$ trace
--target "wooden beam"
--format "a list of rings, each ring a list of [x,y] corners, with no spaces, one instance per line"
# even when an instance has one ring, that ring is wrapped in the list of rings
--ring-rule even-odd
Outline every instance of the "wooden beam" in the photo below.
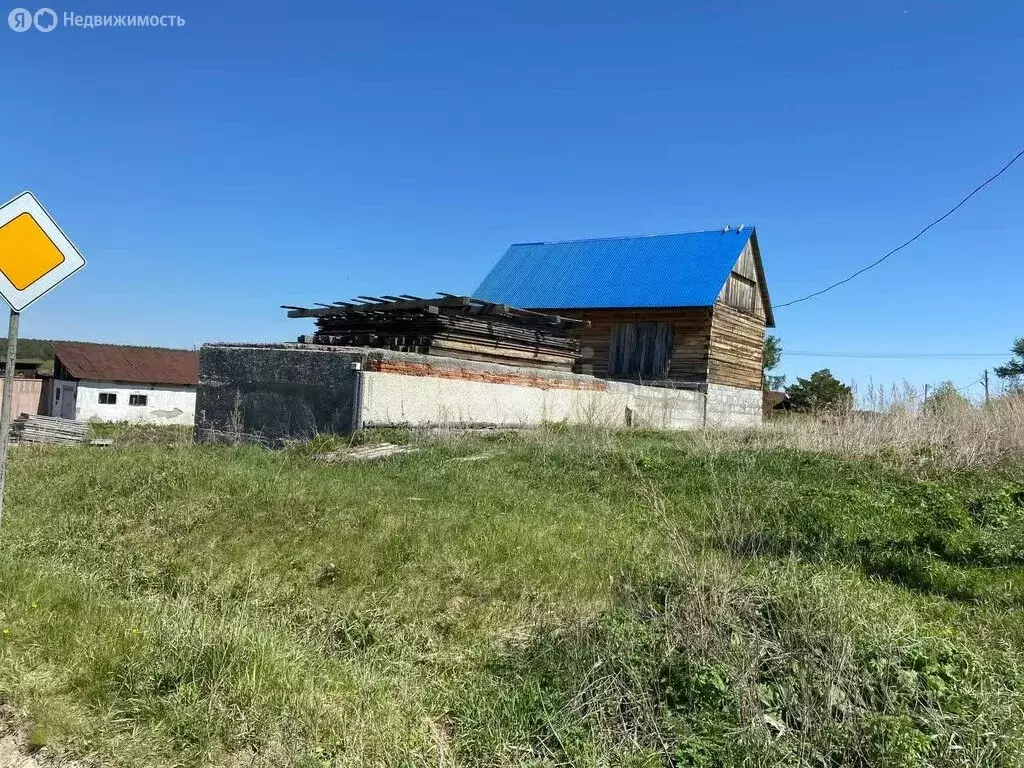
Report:
[[[470,301],[464,297],[452,297],[454,298],[420,299],[390,302],[372,303],[367,302],[349,307],[322,305],[317,309],[294,309],[288,312],[288,318],[294,318],[325,317],[355,312],[384,312],[421,309],[427,309],[431,307],[464,307],[469,305]]]

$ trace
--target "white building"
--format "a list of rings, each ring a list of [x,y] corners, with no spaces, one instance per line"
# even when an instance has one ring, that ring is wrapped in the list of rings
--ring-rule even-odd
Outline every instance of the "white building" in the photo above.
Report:
[[[49,414],[64,418],[97,422],[137,422],[186,425],[194,424],[196,393],[198,381],[198,354],[193,351],[143,347],[119,346],[78,342],[53,342],[54,358],[54,377],[50,395]]]

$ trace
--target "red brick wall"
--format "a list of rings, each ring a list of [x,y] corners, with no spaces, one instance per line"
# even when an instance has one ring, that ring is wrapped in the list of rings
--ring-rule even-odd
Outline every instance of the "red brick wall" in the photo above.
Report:
[[[534,387],[544,389],[564,389],[604,391],[608,386],[602,382],[578,381],[555,378],[547,378],[540,375],[522,374],[501,374],[490,371],[397,360],[370,360],[366,369],[377,372],[416,376],[422,376]]]

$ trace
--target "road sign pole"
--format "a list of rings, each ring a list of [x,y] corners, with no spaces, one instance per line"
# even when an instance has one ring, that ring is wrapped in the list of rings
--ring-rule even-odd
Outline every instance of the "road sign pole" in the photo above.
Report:
[[[0,524],[2,524],[4,504],[4,493],[7,467],[6,463],[9,435],[11,423],[11,406],[13,398],[13,388],[20,313],[12,309],[10,313],[9,328],[7,340],[6,364],[4,374],[2,409],[0,407]]]
[[[25,191],[0,206],[0,297],[11,307],[2,402],[0,406],[0,522],[2,524],[7,452],[10,429],[18,330],[21,311],[85,265],[85,259],[31,192]]]

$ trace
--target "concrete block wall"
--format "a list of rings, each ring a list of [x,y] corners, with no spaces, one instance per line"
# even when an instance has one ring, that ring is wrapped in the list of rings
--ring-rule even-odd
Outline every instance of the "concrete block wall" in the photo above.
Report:
[[[713,428],[734,428],[760,425],[763,417],[763,394],[761,390],[752,390],[713,384],[708,384],[706,395],[706,411],[705,426]]]
[[[703,421],[704,395],[694,390],[658,389],[598,380],[580,376],[580,386],[529,384],[513,380],[505,382],[448,376],[442,377],[368,370],[363,375],[362,422],[366,427],[464,424],[462,425],[532,426],[547,422],[562,422],[620,427],[628,426],[675,429],[698,427]]]
[[[197,436],[202,440],[247,433],[275,445],[286,439],[307,439],[318,433],[344,433],[359,427],[410,426],[493,426],[524,427],[549,422],[566,422],[601,426],[687,429],[705,426],[746,427],[761,424],[761,393],[713,384],[706,388],[664,388],[603,380],[591,376],[371,349],[317,347],[309,345],[205,345],[200,352],[200,383],[196,409]]]

